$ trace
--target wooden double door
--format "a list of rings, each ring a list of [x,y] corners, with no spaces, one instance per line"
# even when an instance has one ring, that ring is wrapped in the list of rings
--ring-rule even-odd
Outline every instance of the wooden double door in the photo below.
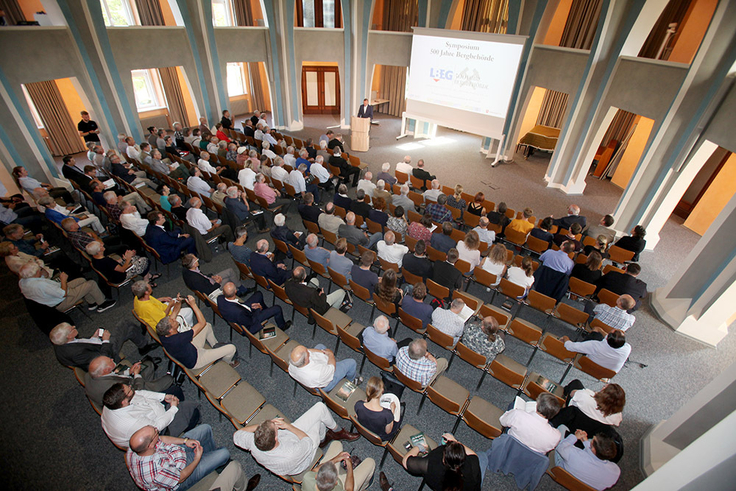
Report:
[[[338,66],[304,66],[302,72],[302,90],[303,114],[340,114],[340,88]]]

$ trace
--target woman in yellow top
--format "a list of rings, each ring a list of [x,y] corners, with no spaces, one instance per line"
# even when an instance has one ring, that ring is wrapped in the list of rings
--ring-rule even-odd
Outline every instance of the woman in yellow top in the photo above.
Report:
[[[192,326],[194,323],[194,315],[192,310],[188,307],[181,307],[184,303],[178,293],[176,298],[166,297],[156,298],[151,295],[152,291],[152,287],[145,281],[141,280],[134,283],[131,288],[134,295],[134,312],[149,326],[154,329],[160,320],[167,316],[173,316],[177,317],[180,323],[185,326]]]

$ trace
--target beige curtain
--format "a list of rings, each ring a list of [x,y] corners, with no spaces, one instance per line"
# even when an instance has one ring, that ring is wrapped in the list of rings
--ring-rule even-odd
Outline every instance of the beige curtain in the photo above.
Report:
[[[167,101],[168,110],[173,122],[180,122],[187,127],[189,119],[176,67],[164,67],[158,69],[164,91]]]
[[[233,8],[235,12],[237,26],[243,26],[247,27],[255,25],[253,19],[251,7],[251,0],[233,0]]]
[[[573,0],[559,46],[581,49],[590,49],[595,36],[602,5],[601,0]],[[536,124],[559,128],[563,125],[569,97],[568,94],[552,90],[546,90]]]
[[[260,66],[262,62],[249,62],[247,65],[251,87],[251,98],[253,106],[251,109],[265,111],[269,110],[271,109],[266,107],[263,84],[262,82]]]
[[[536,124],[558,128],[562,126],[568,102],[568,94],[552,90],[547,90],[544,97],[538,116]]]
[[[387,31],[411,32],[411,26],[418,26],[418,0],[384,0],[383,21],[383,29]]]
[[[620,144],[629,132],[633,124],[636,117],[636,114],[619,109],[616,114],[602,140],[601,145],[607,147],[612,140],[616,140]]]
[[[137,8],[142,26],[163,26],[165,25],[162,12],[160,6],[159,0],[135,0],[136,8]]]
[[[9,25],[16,25],[20,22],[26,20],[22,10],[18,4],[17,0],[0,0],[0,9],[4,11],[6,20]]]
[[[461,30],[491,33],[506,33],[508,20],[508,0],[466,0],[464,5]]]
[[[64,155],[84,152],[86,149],[79,136],[76,125],[71,118],[55,80],[24,84],[50,138],[52,148],[56,151],[55,155]]]
[[[382,98],[390,100],[387,104],[383,106],[381,112],[398,117],[405,111],[406,106],[405,95],[405,90],[407,73],[408,67],[396,66],[382,65],[379,91]]]

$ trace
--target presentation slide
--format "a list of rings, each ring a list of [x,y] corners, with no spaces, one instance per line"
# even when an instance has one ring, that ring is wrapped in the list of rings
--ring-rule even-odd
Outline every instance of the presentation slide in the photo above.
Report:
[[[521,36],[489,34],[416,28],[413,36],[409,76],[406,92],[408,114],[412,109],[422,117],[434,112],[432,119],[442,119],[448,123],[442,125],[477,133],[484,136],[494,136],[503,125],[511,98],[523,48],[525,37]]]

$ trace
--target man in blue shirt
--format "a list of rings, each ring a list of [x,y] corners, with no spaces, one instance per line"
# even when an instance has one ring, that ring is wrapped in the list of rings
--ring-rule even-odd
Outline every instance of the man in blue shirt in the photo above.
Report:
[[[311,260],[324,266],[326,270],[329,265],[330,257],[330,252],[324,248],[318,246],[319,239],[316,234],[309,234],[306,240],[307,246],[303,249],[308,260]]]
[[[347,249],[347,241],[345,238],[341,238],[336,242],[334,251],[330,252],[329,267],[333,269],[336,272],[345,276],[347,282],[351,279],[351,271],[353,266],[353,262],[345,256]],[[346,286],[345,284],[340,286]]]
[[[620,468],[610,460],[617,456],[616,444],[610,436],[602,434],[598,434],[590,441],[586,432],[582,430],[577,430],[574,435],[570,435],[559,443],[555,452],[556,465],[563,468],[580,481],[598,490],[604,490],[615,485],[620,475]],[[574,444],[579,440],[583,443],[584,449],[577,448]]]
[[[549,249],[540,256],[540,260],[543,264],[545,266],[559,272],[570,275],[574,266],[574,262],[570,258],[568,254],[574,251],[574,244],[566,240],[561,246],[560,250],[556,251]]]
[[[408,314],[422,321],[424,329],[431,322],[432,316],[434,310],[431,305],[424,303],[424,299],[428,293],[424,283],[418,283],[414,285],[411,296],[405,296],[402,302],[401,308]]]
[[[366,328],[362,331],[363,342],[363,346],[374,354],[386,359],[391,363],[398,352],[398,347],[396,341],[387,335],[390,326],[388,319],[384,316],[380,316],[375,319],[373,325]]]
[[[242,264],[246,264],[250,268],[250,258],[253,251],[248,247],[245,244],[248,238],[246,226],[241,226],[236,228],[235,232],[236,238],[234,242],[230,242],[227,244],[227,248],[230,252],[234,260]]]

